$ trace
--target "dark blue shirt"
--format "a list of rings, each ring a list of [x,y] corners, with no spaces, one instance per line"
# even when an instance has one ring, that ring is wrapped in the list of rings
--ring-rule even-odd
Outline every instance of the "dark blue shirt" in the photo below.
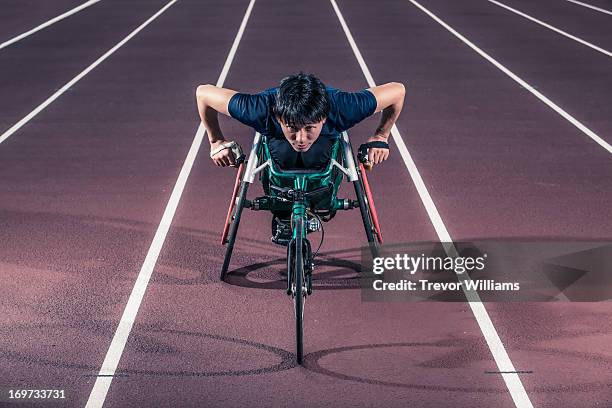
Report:
[[[357,92],[346,92],[330,87],[326,88],[330,104],[330,109],[327,119],[322,128],[320,137],[332,139],[338,138],[340,133],[351,128],[374,113],[377,103],[376,99],[370,91],[364,90]],[[271,138],[284,138],[281,127],[272,110],[275,103],[278,88],[271,88],[257,94],[251,94],[237,93],[230,99],[228,109],[231,116],[244,124],[253,128],[260,133]]]
[[[260,133],[268,137],[268,145],[271,156],[278,165],[285,169],[304,168],[311,169],[324,167],[329,161],[333,144],[343,131],[347,130],[374,113],[377,103],[376,99],[370,91],[364,90],[357,92],[346,92],[328,87],[326,89],[329,98],[330,108],[326,121],[323,126],[319,137],[307,152],[296,152],[285,137],[273,111],[278,88],[271,88],[257,94],[252,94],[237,93],[230,98],[228,109],[231,116],[246,125],[253,128]]]

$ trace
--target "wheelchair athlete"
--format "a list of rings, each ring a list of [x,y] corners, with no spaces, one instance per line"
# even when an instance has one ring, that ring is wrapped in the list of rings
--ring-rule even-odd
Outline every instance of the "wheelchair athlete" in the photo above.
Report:
[[[300,73],[284,78],[280,83],[279,87],[268,89],[256,94],[248,94],[210,85],[197,86],[196,95],[198,111],[209,138],[211,158],[216,165],[223,167],[236,165],[236,143],[225,139],[218,123],[218,112],[228,115],[266,136],[271,157],[279,167],[285,170],[302,169],[322,169],[329,163],[332,146],[342,133],[373,114],[382,111],[381,120],[373,135],[367,139],[368,161],[373,165],[387,160],[389,153],[388,139],[392,127],[399,116],[404,102],[405,91],[404,84],[393,82],[356,92],[348,92],[325,86],[321,80],[312,74]],[[286,223],[285,214],[275,214],[272,227],[273,235],[280,225]],[[286,237],[282,237],[278,243],[284,243]]]

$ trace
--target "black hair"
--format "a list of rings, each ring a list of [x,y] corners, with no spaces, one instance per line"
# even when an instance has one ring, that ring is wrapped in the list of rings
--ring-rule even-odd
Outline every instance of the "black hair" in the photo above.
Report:
[[[309,124],[318,122],[324,119],[328,116],[330,105],[325,86],[321,80],[312,74],[301,73],[286,77],[280,83],[273,111],[277,118],[281,120],[286,124],[298,127],[302,127]]]

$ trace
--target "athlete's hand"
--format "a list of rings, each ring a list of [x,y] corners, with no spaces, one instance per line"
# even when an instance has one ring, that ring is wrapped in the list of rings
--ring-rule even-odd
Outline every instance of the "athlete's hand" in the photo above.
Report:
[[[217,141],[210,144],[211,158],[216,165],[221,167],[232,166],[236,165],[236,158],[231,148],[223,148],[224,145],[228,145],[232,141],[220,140],[222,141]],[[216,151],[218,151],[214,154],[211,154]]]
[[[373,164],[378,164],[388,159],[389,155],[389,148],[380,148],[370,147],[368,150],[368,161]],[[373,136],[367,139],[367,143],[374,142],[383,142],[387,143],[387,138],[380,136]]]

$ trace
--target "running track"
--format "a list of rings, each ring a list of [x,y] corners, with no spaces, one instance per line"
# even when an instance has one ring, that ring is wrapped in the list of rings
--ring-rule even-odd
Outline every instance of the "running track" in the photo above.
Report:
[[[117,367],[107,393],[91,393],[136,281],[148,254],[198,126],[193,93],[199,83],[217,83],[225,63],[230,62],[224,86],[250,92],[273,86],[288,72],[313,71],[332,86],[355,90],[369,86],[330,1],[256,0],[247,19],[247,0],[213,1],[179,0],[0,144],[0,384],[1,388],[63,388],[68,397],[63,406],[125,407],[182,406],[581,407],[612,406],[612,314],[608,303],[486,303],[486,310],[515,370],[530,371],[515,376],[511,388],[501,375],[484,373],[500,369],[467,303],[362,303],[351,277],[351,262],[358,262],[363,236],[357,211],[340,215],[327,226],[318,286],[306,305],[306,367],[293,366],[293,309],[282,288],[283,251],[269,244],[269,218],[263,213],[245,212],[228,284],[217,281],[224,249],[217,243],[234,177],[233,171],[215,168],[209,158],[206,143],[196,156]],[[375,82],[400,81],[407,85],[406,105],[397,126],[450,237],[455,240],[481,238],[612,238],[612,154],[465,44],[409,1],[340,1],[336,3]],[[612,144],[612,59],[485,0],[422,0],[423,6],[607,142]],[[104,0],[0,51],[0,132],[6,131],[160,9],[165,1]],[[395,144],[390,159],[370,176],[387,242],[435,240],[440,237]],[[505,4],[608,50],[612,50],[612,16],[562,0],[503,0]],[[0,19],[0,43],[80,4],[73,1],[19,2],[6,0]],[[229,120],[221,122],[226,135],[248,147],[253,132]],[[354,142],[366,138],[378,119],[363,122],[350,133]],[[610,10],[612,2],[600,0],[589,3]],[[229,60],[228,55],[235,41],[239,46]]]

